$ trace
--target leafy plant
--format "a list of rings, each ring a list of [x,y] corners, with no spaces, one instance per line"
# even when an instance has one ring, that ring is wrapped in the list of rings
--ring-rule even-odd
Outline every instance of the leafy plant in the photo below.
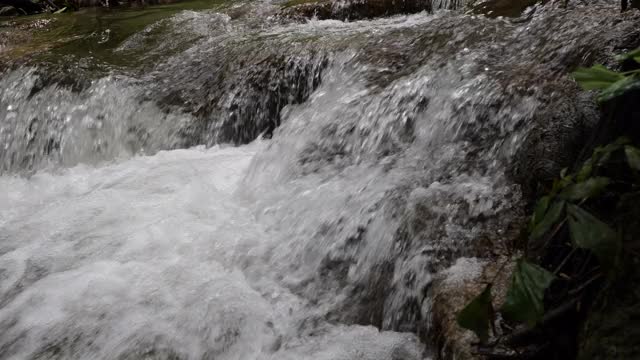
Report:
[[[544,305],[543,301],[545,291],[554,279],[554,275],[540,266],[530,263],[523,259],[519,259],[512,277],[511,284],[508,290],[505,302],[500,311],[507,319],[520,322],[524,322],[531,326],[535,325],[541,318],[544,313]]]
[[[598,259],[601,265],[609,270],[614,268],[619,255],[620,245],[618,237],[615,231],[606,224],[588,212],[576,205],[569,205],[567,208],[570,233],[574,246],[581,248],[590,250]]]
[[[590,68],[581,67],[572,73],[575,80],[586,90],[601,90],[597,101],[604,102],[621,95],[630,90],[640,88],[640,69],[624,72],[618,72],[608,69],[601,65],[595,65]],[[640,64],[640,48],[633,51],[618,58],[619,62],[630,59]]]
[[[553,271],[531,262],[524,257],[517,260],[506,294],[506,299],[499,311],[503,318],[525,329],[535,328],[539,323],[573,307],[579,302],[575,296],[581,293],[597,279],[607,279],[612,282],[621,272],[624,253],[622,235],[625,225],[619,223],[614,227],[600,217],[606,213],[595,211],[601,203],[618,204],[618,208],[633,195],[640,195],[640,149],[633,146],[629,138],[621,137],[612,143],[595,148],[591,157],[572,173],[564,169],[545,194],[536,203],[528,226],[527,241],[545,244],[554,243],[555,248],[561,249],[564,258],[554,260]],[[617,58],[621,61],[636,61],[638,69],[626,72],[616,72],[599,65],[588,68],[580,68],[572,74],[584,89],[600,91],[598,101],[606,101],[622,94],[631,89],[640,88],[640,48]],[[460,326],[473,331],[483,344],[487,344],[495,317],[491,291],[494,286],[492,282],[458,314],[457,321]],[[545,308],[545,296],[559,271],[564,279],[563,292],[557,293],[554,304],[562,304],[552,312]],[[572,278],[560,272],[576,252],[580,253]],[[510,342],[500,337],[491,347],[510,347]],[[602,285],[593,291],[604,291]]]
[[[486,343],[489,337],[489,331],[491,319],[493,311],[491,295],[491,283],[485,287],[484,291],[474,298],[457,316],[457,323],[461,326],[472,331],[477,335],[481,342]]]
[[[555,180],[548,194],[538,199],[529,224],[529,240],[535,241],[555,233],[559,227],[567,222],[573,247],[590,251],[597,259],[602,268],[611,273],[620,259],[621,245],[618,233],[606,223],[587,211],[581,206],[584,202],[602,195],[613,181],[607,177],[599,175],[599,169],[608,164],[616,152],[626,155],[628,169],[636,171],[640,170],[640,149],[628,144],[630,140],[621,138],[612,143],[596,148],[591,156],[575,174],[566,174],[566,168],[559,178]],[[530,327],[535,326],[545,314],[544,293],[556,277],[552,272],[521,257],[515,267],[505,301],[500,311],[504,318],[511,321],[526,324]],[[475,297],[459,314],[457,320],[459,325],[476,333],[482,342],[486,342],[493,315],[493,306],[491,298],[491,289],[493,284],[489,284],[482,293]]]

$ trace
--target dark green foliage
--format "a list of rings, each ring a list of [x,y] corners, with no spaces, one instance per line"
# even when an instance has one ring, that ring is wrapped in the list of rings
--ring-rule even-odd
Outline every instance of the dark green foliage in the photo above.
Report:
[[[603,177],[592,177],[580,182],[567,186],[561,194],[560,192],[560,197],[569,200],[573,201],[582,200],[596,196],[600,194],[610,182],[610,179]]]
[[[624,75],[608,69],[601,65],[595,65],[590,68],[579,68],[572,74],[576,81],[586,90],[604,90],[621,80],[625,78]]]
[[[635,89],[640,88],[640,76],[637,75],[639,74],[635,72],[619,80],[612,84],[601,92],[598,98],[598,100],[602,102],[607,101],[623,94],[628,91]]]
[[[596,257],[603,270],[611,275],[615,269],[620,259],[622,247],[619,234],[605,222],[590,213],[581,206],[585,202],[602,196],[612,184],[612,180],[605,176],[599,176],[601,169],[618,159],[624,150],[629,168],[637,171],[640,167],[640,150],[628,144],[629,140],[623,137],[608,145],[597,147],[576,173],[570,174],[564,169],[559,178],[555,180],[549,193],[538,200],[529,223],[529,241],[535,241],[548,235],[550,241],[562,227],[567,223],[574,248],[585,249]],[[536,325],[545,314],[544,301],[545,290],[549,287],[555,277],[551,272],[522,258],[518,260],[508,291],[506,301],[500,310],[505,319],[518,323],[525,323],[531,327]],[[489,287],[475,299],[463,311],[459,320],[460,325],[477,333],[483,340],[489,323],[492,305],[485,302],[490,301],[490,294]]]
[[[514,325],[520,328],[533,327],[541,337],[537,341],[538,345],[555,341],[553,336],[564,335],[563,329],[568,331],[569,345],[577,338],[580,325],[573,323],[578,319],[584,320],[589,314],[582,309],[592,311],[605,308],[610,300],[602,301],[607,296],[611,297],[611,289],[619,285],[625,274],[636,274],[638,249],[638,201],[640,197],[640,150],[631,145],[631,140],[622,136],[615,141],[594,149],[591,157],[571,173],[565,168],[536,204],[528,228],[528,242],[524,249],[532,249],[531,245],[542,245],[548,252],[535,255],[542,266],[534,264],[522,258],[518,260],[507,293],[506,299],[500,311],[504,319],[511,322],[506,331],[512,331]],[[605,102],[640,86],[640,48],[618,58],[622,61],[637,61],[636,71],[616,72],[597,65],[590,68],[580,68],[572,74],[585,90],[599,90],[598,101]],[[465,309],[468,314],[476,314],[475,323],[468,321],[458,323],[484,337],[491,321],[492,305],[485,302],[490,299],[490,286]],[[523,344],[517,345],[509,340],[509,335],[496,340],[491,347],[496,348],[524,349]],[[539,331],[542,327],[550,329],[549,321],[555,321],[556,333],[549,334]],[[564,329],[557,321],[559,316],[565,316],[571,324]],[[625,327],[621,317],[612,323],[616,327]],[[637,302],[624,303],[625,309],[633,309]],[[598,330],[598,323],[589,323],[588,327]],[[554,282],[555,274],[560,274],[562,281]],[[621,220],[621,214],[633,214]],[[626,208],[636,209],[629,212]]]
[[[640,171],[640,150],[632,146],[625,146],[625,152],[628,164],[632,169],[636,171]]]
[[[542,196],[538,201],[535,208],[534,213],[531,220],[530,227],[530,232],[534,228],[536,224],[540,223],[544,217],[548,208],[551,198],[550,196]]]
[[[535,223],[530,235],[530,239],[537,239],[545,235],[551,228],[555,224],[561,219],[564,213],[565,201],[555,201],[549,208],[549,209],[539,222]],[[534,222],[536,218],[536,215],[534,215]]]
[[[508,319],[513,321],[524,322],[531,326],[535,325],[541,318],[544,313],[544,305],[543,301],[545,291],[554,279],[554,275],[540,266],[530,263],[523,259],[519,259],[512,277],[510,288],[508,290],[506,300],[501,309],[502,314]]]
[[[640,88],[640,70],[635,70],[623,73],[610,70],[601,65],[595,65],[590,68],[581,67],[572,73],[575,80],[586,90],[600,90],[598,101],[603,102],[610,100],[627,92],[633,89]],[[640,49],[637,49],[619,58],[620,61],[631,59],[640,63]]]
[[[491,283],[485,287],[484,291],[474,298],[465,308],[461,310],[457,317],[457,321],[458,325],[472,331],[477,335],[481,342],[486,343],[489,336],[489,330],[493,312],[491,294]]]
[[[608,226],[608,225],[578,206],[572,205],[568,205],[567,210],[569,217],[569,226],[572,240],[575,246],[581,248],[590,250],[598,259],[601,265],[609,270],[614,268],[619,255],[620,245],[619,239],[615,231]]]

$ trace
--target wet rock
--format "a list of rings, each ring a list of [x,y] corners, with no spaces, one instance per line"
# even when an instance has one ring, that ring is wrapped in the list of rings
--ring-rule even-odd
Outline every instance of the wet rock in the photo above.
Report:
[[[32,2],[28,0],[0,0],[0,7],[4,6],[11,7],[22,13],[26,14],[30,14],[37,13],[43,10],[43,5]]]
[[[427,332],[438,335],[430,340],[436,346],[438,359],[447,360],[454,359],[459,360],[476,359],[477,355],[472,354],[472,344],[478,341],[477,337],[470,331],[459,327],[456,321],[457,314],[475,297],[482,292],[487,283],[493,282],[492,293],[494,304],[497,308],[503,303],[506,296],[506,292],[515,263],[510,257],[503,256],[493,259],[460,258],[450,267],[436,275],[427,298],[421,310],[427,320]]]
[[[178,2],[181,0],[72,0],[69,2],[75,8],[100,7],[109,7],[109,8],[121,6],[142,7],[146,6],[153,5],[169,4]],[[66,6],[64,1],[56,1],[57,5],[62,7]]]
[[[343,0],[341,1],[335,1],[332,6],[332,14],[333,18],[340,19],[352,20],[377,17],[398,14],[407,14],[419,12],[424,10],[431,11],[431,2],[427,0],[367,0],[363,1]]]
[[[0,16],[15,16],[20,14],[18,10],[12,6],[6,6],[0,8]]]
[[[432,4],[430,0],[326,0],[322,1],[285,5],[283,9],[279,12],[277,16],[285,18],[295,19],[299,20],[303,19],[316,18],[321,20],[326,19],[351,20],[365,19],[398,14],[408,14],[432,10]]]
[[[599,119],[599,114],[597,106],[592,100],[591,95],[583,92],[574,84],[566,82],[552,84],[554,91],[543,101],[548,101],[549,106],[540,109],[532,120],[535,125],[524,141],[519,151],[512,169],[515,178],[522,186],[526,197],[534,196],[538,185],[550,182],[557,177],[561,170],[571,166],[579,156],[586,139],[596,126]]]
[[[490,17],[496,17],[500,16],[511,17],[517,17],[521,15],[525,9],[536,4],[540,0],[477,0],[469,3],[468,6],[473,13],[486,15]]]
[[[302,103],[319,83],[321,74],[327,63],[324,54],[310,52],[303,56],[292,54],[276,54],[271,51],[261,51],[257,48],[247,48],[238,47],[223,49],[208,66],[168,74],[175,86],[159,88],[153,95],[162,99],[160,102],[166,107],[177,106],[197,116],[200,121],[191,128],[184,131],[186,141],[193,144],[227,142],[232,142],[237,144],[250,142],[261,134],[270,137],[274,129],[280,125],[280,112],[288,104]],[[230,50],[239,61],[228,63],[228,58],[222,55]]]
[[[281,11],[275,16],[283,18],[297,20],[301,20],[314,18],[321,19],[328,19],[332,17],[332,2],[329,0],[321,1],[304,3],[285,5]]]
[[[640,12],[620,14],[616,7],[600,7],[596,5],[570,12],[565,16],[555,18],[552,22],[550,17],[529,28],[537,42],[533,44],[531,55],[535,60],[530,69],[517,70],[518,80],[514,82],[505,78],[516,91],[539,91],[538,99],[544,104],[535,114],[531,120],[534,125],[523,140],[511,168],[512,174],[517,182],[522,185],[524,195],[529,198],[539,184],[545,184],[557,176],[563,168],[574,166],[578,158],[584,158],[583,149],[589,142],[594,143],[591,134],[604,134],[601,123],[607,120],[601,118],[599,107],[594,100],[592,92],[584,92],[567,74],[579,66],[590,66],[596,62],[613,67],[619,66],[614,55],[640,47],[640,37],[636,26],[640,19]],[[569,28],[575,28],[576,24],[584,21],[593,21],[610,30],[598,34],[599,41],[587,34],[576,40],[572,51],[561,51],[554,60],[549,54],[553,50],[548,45],[553,38],[560,38]],[[540,30],[545,27],[556,29],[556,33],[552,37],[542,35]],[[541,83],[537,81],[542,78],[551,79],[555,73],[561,77]],[[583,18],[575,17],[576,12],[582,13]],[[539,11],[561,11],[543,8]],[[619,114],[624,118],[632,114]],[[546,48],[548,53],[540,52]],[[563,47],[554,47],[559,50]]]

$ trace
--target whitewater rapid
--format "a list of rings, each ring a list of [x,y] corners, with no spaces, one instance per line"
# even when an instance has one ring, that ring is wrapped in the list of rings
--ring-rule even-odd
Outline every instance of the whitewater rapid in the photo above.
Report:
[[[559,12],[552,5],[533,9],[524,23],[444,11],[350,22],[312,20],[299,24],[268,16],[277,5],[253,1],[215,10],[178,12],[127,35],[119,21],[136,18],[126,11],[99,15],[88,33],[64,37],[75,48],[56,48],[58,59],[45,58],[12,67],[0,74],[0,359],[333,360],[425,360],[436,351],[427,342],[444,337],[437,326],[456,326],[452,321],[434,318],[434,293],[443,278],[472,280],[519,236],[526,208],[521,185],[546,173],[559,174],[567,147],[598,117],[594,103],[567,75],[575,63],[610,52],[606,46],[636,28],[633,21],[619,21],[617,7],[587,7],[578,2]],[[97,52],[82,48],[107,27],[111,35]]]
[[[309,335],[300,330],[300,320],[314,310],[305,300],[278,285],[264,260],[268,241],[278,236],[267,232],[258,220],[250,202],[246,201],[241,182],[254,155],[266,146],[261,140],[241,147],[196,148],[161,152],[153,156],[141,156],[100,166],[81,165],[55,172],[40,172],[28,178],[7,175],[0,177],[0,227],[2,231],[0,241],[0,326],[3,330],[0,342],[3,358],[154,359],[398,359],[419,358],[420,346],[412,335],[379,331],[373,327],[324,325]],[[264,272],[249,279],[242,271],[245,266],[260,267]]]

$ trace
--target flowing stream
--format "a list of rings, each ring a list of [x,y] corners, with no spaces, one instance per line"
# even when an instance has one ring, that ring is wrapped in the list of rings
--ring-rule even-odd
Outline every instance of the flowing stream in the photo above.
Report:
[[[447,10],[350,22],[333,20],[294,22],[277,17],[274,3],[250,2],[157,8],[63,15],[34,43],[47,49],[27,62],[11,65],[0,74],[0,359],[382,359],[407,360],[428,358],[433,350],[423,342],[431,328],[429,287],[435,275],[456,263],[456,271],[477,272],[476,267],[456,260],[492,251],[501,238],[513,233],[523,217],[522,193],[513,173],[521,172],[521,154],[542,114],[552,113],[558,121],[576,118],[581,94],[565,73],[578,62],[597,59],[600,50],[634,23],[617,21],[612,7],[583,8],[579,1],[565,10],[541,7],[529,10],[526,20],[490,19]],[[525,164],[525,170],[545,165],[541,157]],[[588,125],[594,114],[580,114]]]

